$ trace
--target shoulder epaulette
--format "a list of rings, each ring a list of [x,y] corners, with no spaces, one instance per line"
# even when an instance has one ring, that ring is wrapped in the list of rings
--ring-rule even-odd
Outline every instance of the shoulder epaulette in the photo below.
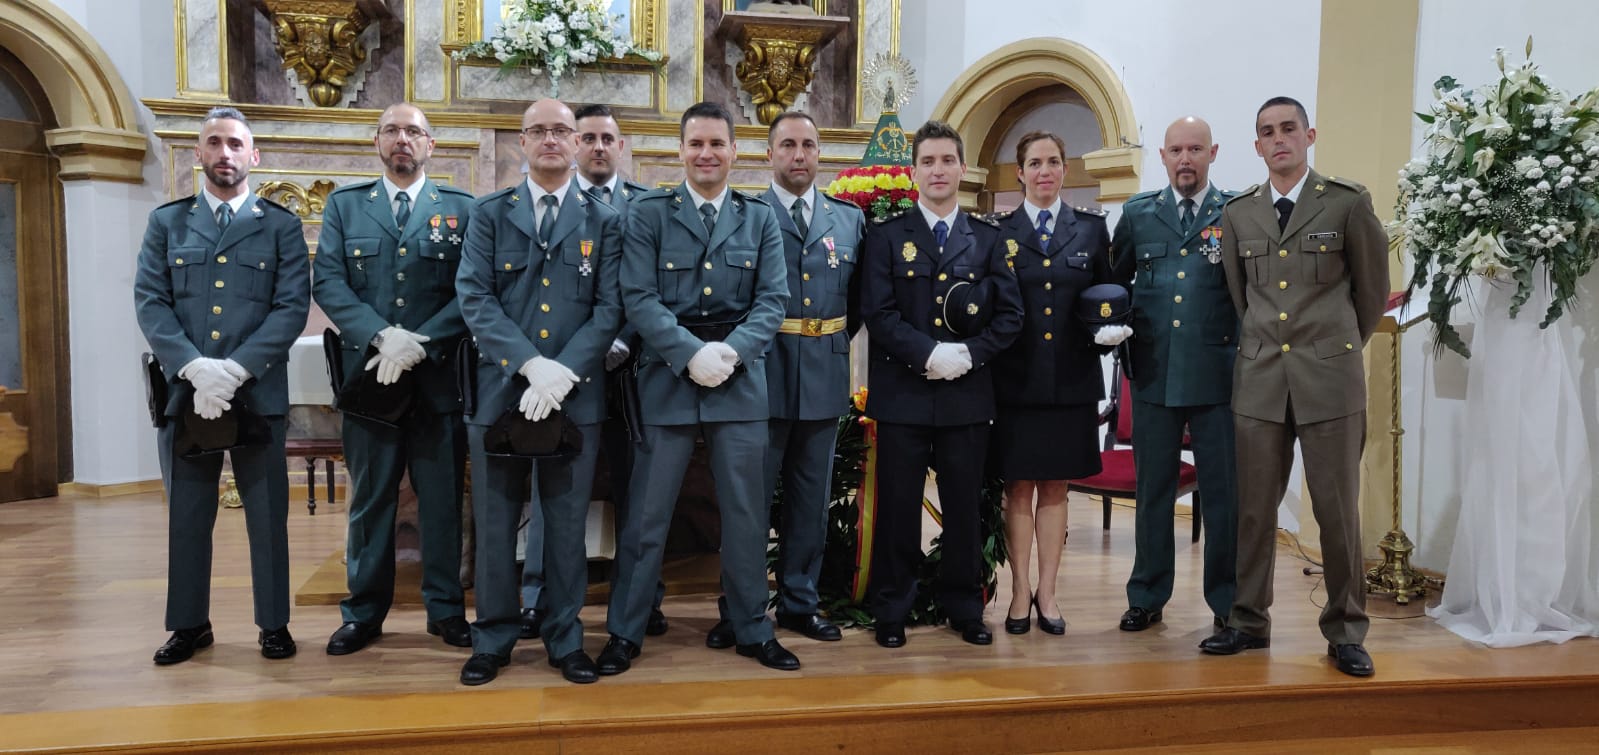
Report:
[[[460,195],[472,198],[475,196],[471,192],[451,184],[443,183],[436,183],[435,185],[442,192]]]
[[[507,196],[520,187],[525,185],[524,181],[517,184],[503,188],[477,198],[477,204],[484,204],[492,200]]]
[[[644,192],[635,196],[632,201],[642,201],[656,199],[662,199],[672,197],[675,193],[676,187],[657,187],[659,188],[645,190]]]
[[[979,214],[972,212],[967,212],[966,216],[971,220],[982,223],[997,229],[1001,227],[999,222]]]
[[[192,195],[184,196],[173,199],[159,206],[157,209],[161,209],[172,206],[188,203],[198,203],[203,200],[197,195]]]
[[[913,211],[909,209],[872,219],[874,224],[883,224],[889,221],[900,218],[908,214]]]
[[[730,195],[741,198],[746,201],[750,201],[769,206],[759,195],[735,189],[730,189]]]
[[[630,180],[623,179],[620,184],[634,192],[642,193],[650,191],[649,187],[643,185]]]
[[[279,203],[273,200],[263,196],[257,195],[257,206],[263,205],[291,215],[295,215],[294,211]]]
[[[1363,192],[1367,190],[1364,185],[1349,179],[1330,176],[1326,176],[1325,179],[1328,183],[1339,185],[1357,192]]]
[[[1017,211],[1013,209],[988,214],[987,217],[997,223],[1008,219]]]
[[[1235,201],[1248,197],[1259,196],[1262,188],[1262,184],[1255,184],[1240,191],[1233,195],[1226,198],[1225,204],[1229,204]]]
[[[1130,204],[1136,201],[1152,200],[1161,194],[1164,189],[1156,189],[1135,194],[1127,199],[1124,204]]]
[[[1073,206],[1073,210],[1077,213],[1097,217],[1102,219],[1108,216],[1108,212],[1104,210],[1077,206]]]
[[[370,180],[354,182],[337,187],[329,196],[344,193],[351,193],[369,190],[374,186],[380,183],[381,179],[374,179]]]

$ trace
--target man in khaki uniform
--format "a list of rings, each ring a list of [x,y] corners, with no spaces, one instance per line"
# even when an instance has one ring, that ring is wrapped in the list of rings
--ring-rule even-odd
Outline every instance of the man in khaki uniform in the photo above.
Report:
[[[1361,351],[1380,319],[1388,296],[1387,239],[1367,191],[1357,183],[1319,175],[1308,167],[1306,155],[1316,136],[1303,106],[1289,97],[1269,99],[1258,112],[1255,147],[1269,168],[1269,182],[1243,192],[1223,208],[1221,253],[1229,291],[1242,323],[1234,375],[1234,411],[1239,464],[1237,594],[1226,627],[1199,645],[1205,653],[1228,655],[1269,645],[1277,509],[1286,490],[1296,438],[1301,444],[1313,513],[1320,527],[1328,601],[1318,621],[1338,670],[1365,677],[1375,670],[1362,644],[1369,625],[1365,612],[1358,505],[1359,465],[1364,440],[1366,393]]]

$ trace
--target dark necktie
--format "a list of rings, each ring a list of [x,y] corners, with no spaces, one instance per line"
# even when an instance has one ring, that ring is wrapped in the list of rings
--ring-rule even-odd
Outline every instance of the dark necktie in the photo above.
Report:
[[[396,193],[395,197],[397,204],[395,215],[396,222],[399,229],[403,230],[407,223],[411,213],[410,198],[405,190]]]
[[[806,204],[804,199],[797,199],[791,206],[791,216],[797,229],[801,238],[804,239],[808,234],[808,225],[805,220],[804,215]]]
[[[716,221],[717,211],[715,206],[710,202],[706,202],[700,205],[699,210],[708,233],[713,233]]]
[[[1194,208],[1194,201],[1190,198],[1184,198],[1180,204],[1181,212],[1181,228],[1185,233],[1190,230],[1195,219]]]
[[[556,217],[557,200],[553,194],[546,194],[539,199],[543,207],[543,216],[538,225],[538,236],[541,247],[548,244],[553,233]]]
[[[218,206],[216,213],[216,222],[220,231],[225,232],[230,224],[234,214],[232,206],[227,203],[223,203]]]
[[[610,204],[612,195],[611,190],[608,186],[594,186],[590,191],[591,195],[597,200],[605,204]]]
[[[1052,215],[1049,210],[1041,210],[1038,214],[1037,232],[1042,243],[1046,248],[1050,237],[1050,223]]]
[[[1276,200],[1274,204],[1278,214],[1278,223],[1280,232],[1285,231],[1294,207],[1295,202],[1285,197]]]
[[[936,243],[940,253],[942,252],[947,240],[948,234],[948,225],[945,221],[939,220],[935,225],[933,229]]]

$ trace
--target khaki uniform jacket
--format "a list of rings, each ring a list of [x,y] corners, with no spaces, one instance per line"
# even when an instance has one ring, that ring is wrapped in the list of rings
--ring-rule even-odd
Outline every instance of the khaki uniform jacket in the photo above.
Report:
[[[1322,176],[1310,170],[1286,227],[1280,232],[1269,186],[1264,184],[1245,191],[1225,205],[1222,220],[1222,256],[1229,292],[1242,323],[1238,355],[1234,368],[1234,413],[1271,422],[1283,422],[1291,408],[1295,424],[1307,424],[1344,417],[1365,410],[1366,398],[1362,351],[1383,313],[1388,295],[1387,237],[1374,212],[1370,194],[1358,183]]]

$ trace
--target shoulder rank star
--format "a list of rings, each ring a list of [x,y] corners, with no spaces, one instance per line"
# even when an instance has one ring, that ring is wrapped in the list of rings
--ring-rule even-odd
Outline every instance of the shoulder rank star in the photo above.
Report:
[[[257,218],[262,218],[264,214],[259,204],[252,205],[252,214]]]
[[[581,276],[586,277],[590,276],[593,271],[591,257],[593,249],[593,240],[580,240],[580,250],[582,259],[579,268],[579,272]]]
[[[429,218],[428,222],[430,227],[429,240],[436,243],[444,240],[440,227],[442,219],[441,215],[435,214]]]
[[[917,256],[917,248],[913,241],[905,241],[902,250],[902,256],[905,262],[914,262]]]
[[[836,251],[835,241],[833,237],[823,237],[822,242],[828,251],[827,259],[827,263],[831,269],[838,269],[840,262],[839,256]]]

